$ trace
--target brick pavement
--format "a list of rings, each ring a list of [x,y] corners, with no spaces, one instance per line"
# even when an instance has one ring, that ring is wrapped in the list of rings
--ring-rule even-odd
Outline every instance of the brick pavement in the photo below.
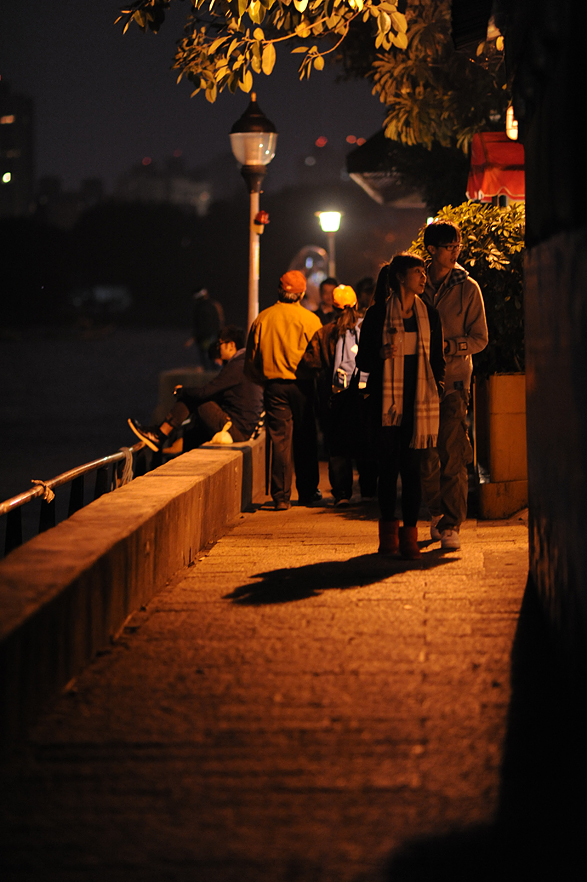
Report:
[[[2,779],[6,837],[4,880],[26,882],[313,882],[382,880],[387,857],[407,840],[490,823],[496,812],[508,702],[510,654],[527,575],[527,524],[524,515],[500,523],[465,522],[462,551],[444,555],[432,544],[417,563],[387,561],[376,556],[376,506],[369,504],[341,511],[326,507],[247,512],[229,533],[128,622],[122,634],[45,714]]]

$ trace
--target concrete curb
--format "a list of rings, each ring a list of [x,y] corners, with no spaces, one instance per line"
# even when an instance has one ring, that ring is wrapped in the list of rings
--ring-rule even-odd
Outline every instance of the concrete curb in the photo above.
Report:
[[[228,447],[209,445],[189,452],[86,506],[67,520],[26,543],[0,562],[0,742],[6,747],[15,741],[49,698],[57,694],[117,634],[128,617],[160,590],[180,569],[189,565],[201,549],[220,538],[252,501],[264,495],[265,436]]]

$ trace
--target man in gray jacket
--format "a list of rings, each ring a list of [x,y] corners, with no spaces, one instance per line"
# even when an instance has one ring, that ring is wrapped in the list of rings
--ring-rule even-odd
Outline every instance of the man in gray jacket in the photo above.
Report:
[[[467,514],[468,479],[467,466],[472,460],[472,450],[468,435],[466,419],[473,365],[472,355],[483,350],[488,344],[488,332],[482,295],[479,286],[457,262],[461,247],[461,231],[454,223],[439,221],[429,225],[425,230],[424,243],[431,259],[423,298],[439,312],[443,330],[446,365],[445,390],[440,406],[440,424],[437,448],[428,451],[422,462],[422,492],[431,516],[431,535],[446,551],[460,548],[459,529]]]

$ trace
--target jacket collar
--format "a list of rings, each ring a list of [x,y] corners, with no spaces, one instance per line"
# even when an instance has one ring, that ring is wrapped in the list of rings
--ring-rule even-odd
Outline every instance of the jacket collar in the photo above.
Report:
[[[463,283],[468,278],[469,274],[467,270],[459,264],[457,263],[445,279],[437,289],[434,288],[431,281],[426,285],[433,302],[452,288]]]

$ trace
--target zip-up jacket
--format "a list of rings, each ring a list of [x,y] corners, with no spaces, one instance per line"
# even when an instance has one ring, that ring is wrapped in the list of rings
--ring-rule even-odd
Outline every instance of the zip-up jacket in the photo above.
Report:
[[[428,279],[422,298],[437,310],[440,315],[446,348],[445,355],[446,363],[444,396],[459,390],[469,391],[473,367],[472,355],[483,350],[488,344],[488,332],[483,299],[479,285],[461,265],[457,264],[437,290]]]

